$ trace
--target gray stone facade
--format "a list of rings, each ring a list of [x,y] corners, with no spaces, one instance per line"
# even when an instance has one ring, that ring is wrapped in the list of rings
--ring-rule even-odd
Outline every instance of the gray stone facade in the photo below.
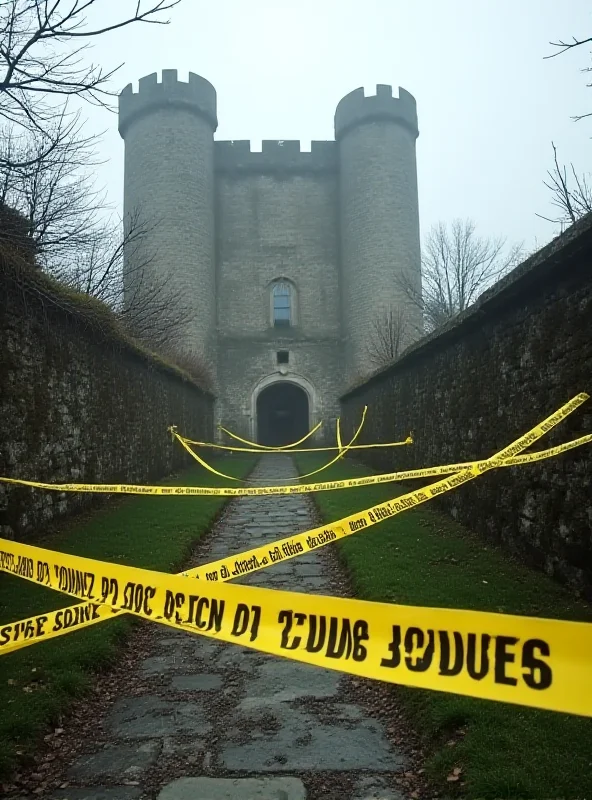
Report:
[[[401,294],[396,274],[410,275],[420,283],[420,255],[415,143],[418,133],[415,99],[402,88],[394,98],[390,86],[378,86],[376,96],[366,97],[360,88],[341,100],[335,114],[336,141],[312,142],[311,152],[302,152],[298,141],[263,141],[262,152],[252,152],[249,141],[213,141],[217,123],[215,90],[206,80],[190,73],[188,84],[177,80],[176,70],[164,70],[160,84],[155,73],[140,80],[138,93],[129,84],[119,96],[119,130],[125,141],[125,218],[138,212],[158,221],[144,244],[154,255],[149,266],[156,276],[168,275],[176,290],[191,302],[192,314],[186,333],[186,346],[208,360],[215,375],[218,421],[246,438],[259,438],[258,401],[261,393],[286,382],[299,386],[306,394],[309,411],[306,428],[324,419],[324,430],[332,439],[340,395],[351,382],[369,373],[368,339],[373,323],[386,311],[404,306],[407,316],[417,316]],[[278,283],[290,292],[290,325],[274,323],[274,287]],[[132,281],[135,252],[126,262],[128,286]]]

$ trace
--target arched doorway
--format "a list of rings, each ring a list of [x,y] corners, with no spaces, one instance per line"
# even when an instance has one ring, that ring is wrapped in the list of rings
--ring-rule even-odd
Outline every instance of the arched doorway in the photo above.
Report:
[[[272,384],[261,391],[257,398],[257,431],[259,443],[268,446],[283,446],[303,438],[309,430],[309,403],[307,393],[297,385],[286,381],[281,381]]]

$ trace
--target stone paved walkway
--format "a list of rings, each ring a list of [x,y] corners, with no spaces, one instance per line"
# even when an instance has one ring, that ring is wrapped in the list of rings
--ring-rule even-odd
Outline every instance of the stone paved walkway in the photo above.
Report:
[[[109,740],[96,748],[90,742],[69,769],[68,777],[73,785],[51,796],[56,800],[134,800],[144,798],[163,800],[222,800],[256,798],[263,800],[312,800],[330,798],[345,800],[403,800],[391,779],[406,766],[404,754],[391,748],[380,723],[347,698],[347,676],[211,640],[156,627],[153,653],[140,664],[137,678],[138,692],[118,698],[101,724]],[[232,502],[199,553],[200,564],[315,526],[311,498],[301,496],[241,498]],[[311,553],[243,578],[241,582],[311,593],[332,593],[326,562],[321,553]],[[266,456],[258,464],[251,479],[272,484],[297,474],[289,456]]]

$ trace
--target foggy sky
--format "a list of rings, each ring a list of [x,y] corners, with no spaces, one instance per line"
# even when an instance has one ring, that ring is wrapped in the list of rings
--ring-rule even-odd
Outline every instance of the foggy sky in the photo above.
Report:
[[[481,234],[507,236],[509,242],[522,241],[528,249],[543,245],[559,231],[535,214],[553,214],[543,181],[552,161],[551,139],[558,146],[560,155],[583,172],[591,169],[592,119],[575,122],[570,117],[592,111],[592,90],[580,70],[592,62],[589,45],[544,61],[554,50],[548,41],[592,35],[592,9],[586,0],[306,0],[185,0],[170,12],[170,26],[135,25],[97,40],[87,57],[109,69],[124,61],[111,86],[117,91],[148,73],[174,67],[183,81],[190,70],[207,78],[217,89],[219,125],[216,139],[251,139],[253,149],[261,148],[261,139],[299,139],[307,150],[311,139],[333,139],[333,112],[342,96],[362,85],[370,95],[378,82],[404,87],[417,98],[420,134],[417,144],[421,230],[423,235],[434,222],[473,217]],[[121,211],[123,188],[123,143],[117,132],[117,117],[107,111],[84,106],[91,131],[106,131],[100,154],[107,163],[97,169],[97,183],[107,186],[110,201]]]

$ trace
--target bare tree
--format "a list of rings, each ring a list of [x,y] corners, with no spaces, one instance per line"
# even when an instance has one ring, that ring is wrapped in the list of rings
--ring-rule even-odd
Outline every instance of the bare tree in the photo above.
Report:
[[[572,40],[567,42],[560,40],[556,42],[550,42],[550,45],[558,49],[553,53],[545,57],[546,59],[555,57],[573,49],[592,43],[592,36],[584,39],[578,39],[572,36]],[[584,114],[574,116],[573,119],[576,121],[592,116],[592,111]],[[582,69],[582,72],[587,73],[592,73],[592,67],[589,66]],[[590,88],[592,87],[592,83],[588,83],[586,87]]]
[[[378,368],[388,365],[395,360],[402,351],[410,331],[408,316],[401,306],[393,307],[391,306],[375,317],[371,324],[367,349],[368,358],[373,367]]]
[[[67,102],[72,96],[109,109],[114,92],[107,86],[119,66],[109,71],[85,59],[91,40],[135,23],[168,24],[161,15],[178,4],[180,0],[121,0],[109,3],[96,0],[0,0],[0,121],[4,122],[3,144],[0,148],[0,210],[3,224],[0,239],[4,254],[27,253],[27,260],[44,268],[60,281],[109,305],[129,333],[156,351],[183,356],[196,374],[202,368],[197,359],[190,362],[183,349],[190,309],[167,275],[159,275],[150,265],[155,255],[150,249],[152,222],[146,223],[138,212],[129,215],[124,228],[119,220],[105,219],[106,208],[102,194],[96,190],[88,167],[97,166],[93,148],[99,138],[82,136],[79,113],[71,112]],[[10,206],[19,210],[15,224]]]
[[[93,177],[88,168],[96,163],[94,148],[97,137],[83,137],[80,126],[73,128],[61,119],[57,125],[64,124],[68,132],[65,136],[60,128],[57,133],[58,145],[48,154],[43,151],[44,141],[40,133],[17,137],[9,130],[0,149],[9,155],[0,164],[0,203],[19,211],[19,226],[5,228],[3,239],[7,243],[12,229],[16,243],[22,250],[23,229],[36,256],[33,262],[64,284],[101,301],[111,308],[128,333],[155,351],[176,351],[181,348],[190,314],[187,298],[175,291],[169,276],[157,273],[151,266],[155,256],[151,234],[157,222],[144,220],[139,209],[127,215],[125,227],[119,219],[106,216],[107,208],[102,194],[95,190]]]
[[[569,164],[569,171],[565,164],[560,164],[556,146],[552,143],[554,158],[554,168],[547,173],[549,179],[543,183],[550,190],[552,205],[559,210],[559,215],[553,218],[537,214],[541,218],[560,225],[561,233],[565,226],[572,224],[586,214],[592,211],[592,187],[589,182],[589,175],[577,173],[573,163]]]
[[[91,39],[136,23],[168,24],[168,19],[162,19],[161,14],[173,8],[181,0],[161,0],[144,3],[140,0],[121,0],[111,3],[101,3],[97,0],[1,0],[0,5],[0,115],[6,123],[24,131],[43,136],[44,152],[47,157],[60,142],[56,138],[55,121],[64,114],[66,100],[73,95],[94,104],[108,106],[112,93],[106,85],[120,66],[108,71],[84,59]],[[88,21],[95,13],[101,24],[94,26]],[[29,160],[16,160],[13,165],[28,166]]]
[[[150,235],[158,223],[146,221],[139,209],[126,219],[125,230],[120,220],[107,220],[93,228],[92,235],[87,238],[86,247],[78,251],[76,258],[68,261],[62,269],[53,269],[52,274],[62,282],[80,292],[99,299],[114,311],[129,334],[157,352],[180,351],[186,336],[187,325],[191,317],[191,309],[186,298],[177,291],[169,275],[158,274],[150,267],[156,254],[149,246]]]
[[[422,287],[418,288],[416,282],[404,275],[398,283],[407,297],[422,313],[425,332],[430,332],[438,328],[472,304],[482,292],[518,263],[522,250],[519,245],[506,249],[506,240],[502,238],[482,238],[477,235],[474,221],[456,219],[449,226],[441,222],[431,229],[425,240],[422,255]]]
[[[0,151],[0,201],[20,212],[27,221],[28,235],[35,244],[39,265],[50,271],[65,269],[70,260],[87,247],[96,235],[96,220],[105,210],[104,194],[96,190],[89,169],[97,164],[95,149],[98,136],[84,137],[80,123],[73,126],[62,117],[58,120],[54,129],[57,144],[50,154],[45,153],[45,137],[40,134],[15,135],[13,128],[5,129]]]

